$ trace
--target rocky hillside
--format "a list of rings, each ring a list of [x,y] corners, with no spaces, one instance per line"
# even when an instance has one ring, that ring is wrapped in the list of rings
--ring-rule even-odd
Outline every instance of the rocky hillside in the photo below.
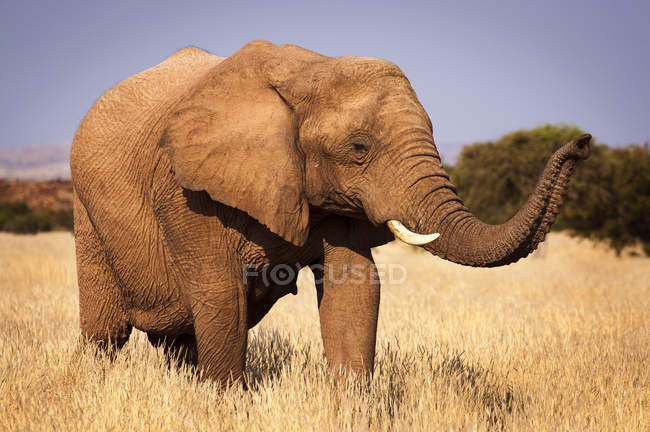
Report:
[[[72,184],[70,180],[56,180],[30,181],[14,179],[0,179],[0,202],[6,202],[10,203],[25,202],[30,209],[35,212],[53,212],[72,209]]]

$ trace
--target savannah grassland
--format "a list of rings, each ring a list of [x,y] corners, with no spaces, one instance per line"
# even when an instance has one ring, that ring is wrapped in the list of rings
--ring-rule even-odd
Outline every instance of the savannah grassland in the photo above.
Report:
[[[168,367],[162,351],[151,347],[142,333],[136,331],[114,362],[88,348],[77,348],[78,314],[73,238],[65,232],[32,236],[0,235],[0,430],[236,430],[255,431],[334,430],[650,430],[650,259],[625,255],[620,259],[603,247],[551,233],[545,257],[529,258],[508,267],[493,269],[463,268],[394,243],[373,251],[378,263],[402,264],[409,272],[405,282],[383,285],[378,340],[378,356],[374,377],[366,384],[352,379],[337,387],[331,384],[322,352],[314,288],[305,276],[297,295],[283,299],[250,335],[247,370],[249,391],[234,388],[221,392],[186,368]]]

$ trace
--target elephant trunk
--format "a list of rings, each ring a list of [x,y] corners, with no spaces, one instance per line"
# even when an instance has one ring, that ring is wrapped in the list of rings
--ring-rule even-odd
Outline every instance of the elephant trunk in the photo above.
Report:
[[[499,225],[489,225],[476,218],[463,204],[440,166],[437,173],[422,176],[418,179],[433,179],[433,183],[423,189],[421,181],[416,191],[412,190],[409,195],[417,197],[411,201],[419,203],[402,222],[418,233],[440,233],[440,238],[423,246],[428,251],[443,258],[460,264],[481,267],[493,267],[512,263],[534,251],[538,244],[543,241],[558,213],[574,167],[578,160],[588,158],[590,135],[586,134],[571,141],[556,151],[547,164],[540,177],[534,191],[529,197],[523,207],[508,221]]]

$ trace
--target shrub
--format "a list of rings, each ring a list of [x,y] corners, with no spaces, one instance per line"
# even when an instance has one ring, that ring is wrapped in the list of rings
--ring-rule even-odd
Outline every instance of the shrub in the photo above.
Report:
[[[42,215],[34,214],[24,202],[10,203],[0,203],[0,230],[21,233],[33,233],[41,231],[48,231],[52,229],[51,223]]]
[[[646,254],[650,256],[650,152],[646,142],[646,146],[630,146],[623,148],[608,148],[602,145],[598,148],[593,161],[589,160],[577,172],[575,181],[569,189],[567,202],[562,217],[562,226],[582,236],[608,241],[613,248],[620,252],[622,248],[640,241]]]
[[[61,210],[54,212],[42,212],[36,213],[31,210],[24,201],[11,203],[7,202],[0,202],[0,231],[6,231],[24,234],[55,230],[72,230],[73,224],[72,210]]]

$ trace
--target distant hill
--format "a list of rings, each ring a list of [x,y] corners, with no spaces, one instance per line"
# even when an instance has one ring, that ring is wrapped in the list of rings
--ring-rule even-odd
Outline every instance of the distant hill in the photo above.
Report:
[[[7,179],[11,178],[31,180],[70,179],[69,158],[70,144],[60,144],[58,145],[28,146],[23,147],[5,148],[0,147],[0,179]]]

